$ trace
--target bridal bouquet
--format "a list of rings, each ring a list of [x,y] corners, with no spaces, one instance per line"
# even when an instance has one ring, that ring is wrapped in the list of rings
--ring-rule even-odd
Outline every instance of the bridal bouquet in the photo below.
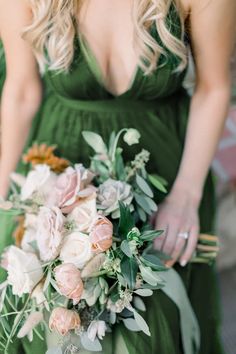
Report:
[[[130,145],[139,143],[140,133],[134,129],[123,129],[116,134],[112,133],[107,146],[100,135],[84,130],[83,137],[94,150],[89,169],[81,164],[72,165],[69,161],[54,155],[55,146],[33,145],[24,157],[24,161],[32,166],[27,175],[12,174],[12,194],[8,201],[1,201],[1,208],[18,215],[19,224],[14,233],[15,244],[5,249],[1,258],[1,266],[6,270],[7,280],[0,285],[1,337],[0,345],[6,354],[14,337],[22,338],[26,336],[32,341],[34,335],[42,336],[38,326],[57,332],[61,337],[59,344],[66,351],[82,348],[92,351],[102,351],[101,342],[106,332],[110,332],[115,323],[122,323],[131,331],[141,331],[150,336],[149,327],[140,313],[146,309],[142,298],[153,295],[153,290],[162,288],[165,284],[160,274],[167,270],[165,263],[168,257],[152,248],[153,240],[160,235],[163,231],[153,230],[148,222],[149,218],[157,209],[154,199],[153,187],[165,193],[165,183],[160,176],[147,174],[146,165],[149,159],[149,152],[141,150],[132,161],[124,162],[122,148],[118,145],[123,134],[123,143]],[[200,246],[201,257],[197,261],[205,261],[212,257],[216,249],[212,241],[205,236]],[[52,348],[48,353],[54,353]]]
[[[19,214],[19,225],[14,233],[16,244],[5,249],[2,255],[1,266],[7,271],[7,280],[0,285],[1,291],[0,306],[3,337],[0,344],[6,353],[14,336],[21,338],[26,336],[33,341],[33,335],[41,336],[37,329],[39,324],[59,333],[62,337],[61,346],[71,345],[70,335],[78,337],[78,345],[90,351],[101,351],[102,347],[100,341],[116,322],[122,322],[130,330],[140,330],[150,335],[148,325],[140,314],[146,308],[142,298],[153,294],[153,289],[160,289],[164,284],[158,272],[166,270],[163,260],[165,256],[159,252],[153,251],[152,244],[153,240],[160,235],[161,231],[151,229],[147,222],[150,215],[158,209],[153,199],[153,187],[165,191],[162,178],[148,174],[145,167],[150,155],[145,149],[135,156],[133,161],[124,163],[121,149],[118,143],[123,133],[123,140],[129,145],[139,143],[140,133],[134,129],[123,129],[118,134],[112,133],[107,147],[101,136],[93,132],[83,131],[83,137],[95,151],[89,170],[81,164],[72,165],[66,160],[55,156],[54,151],[55,147],[44,145],[34,145],[23,158],[32,167],[26,176],[14,173],[11,178],[13,192],[9,200],[1,202],[1,207],[10,211],[17,210]],[[9,321],[14,318],[13,325],[9,328]]]

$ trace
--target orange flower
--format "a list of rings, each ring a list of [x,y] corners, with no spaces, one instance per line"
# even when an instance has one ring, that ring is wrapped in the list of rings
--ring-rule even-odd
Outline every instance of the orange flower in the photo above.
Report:
[[[56,148],[56,146],[49,146],[45,144],[34,144],[27,152],[23,157],[23,161],[27,163],[31,163],[33,166],[39,164],[46,164],[50,166],[51,170],[57,173],[60,173],[64,171],[70,164],[68,160],[55,156],[54,152]]]
[[[18,224],[18,225],[13,234],[13,238],[14,236],[16,246],[19,247],[21,246],[21,243],[25,232],[24,221],[25,223],[25,218],[24,216],[20,216],[17,218]]]

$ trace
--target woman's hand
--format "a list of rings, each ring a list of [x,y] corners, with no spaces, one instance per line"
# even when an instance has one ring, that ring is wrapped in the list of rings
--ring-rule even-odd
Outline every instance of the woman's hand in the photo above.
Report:
[[[153,221],[155,228],[159,230],[164,230],[163,234],[154,241],[154,248],[160,250],[170,256],[171,260],[167,262],[167,266],[173,266],[178,260],[183,267],[189,262],[196,247],[199,235],[199,223],[198,210],[200,198],[194,196],[186,190],[178,189],[173,189],[160,206],[158,212],[157,212]],[[188,236],[187,239],[183,236]]]

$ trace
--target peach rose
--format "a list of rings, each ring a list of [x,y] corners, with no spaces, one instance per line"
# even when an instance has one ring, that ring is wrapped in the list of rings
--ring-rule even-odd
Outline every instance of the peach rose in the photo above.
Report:
[[[58,332],[59,334],[63,336],[67,335],[70,330],[78,329],[80,326],[81,321],[79,316],[78,313],[72,310],[64,309],[66,308],[56,307],[52,312],[49,321],[49,326],[50,330],[54,330]]]
[[[92,244],[93,250],[99,252],[103,252],[109,249],[112,245],[113,226],[111,222],[104,216],[98,215],[95,219],[90,232],[89,236]]]
[[[68,264],[63,264],[56,267],[54,271],[56,281],[59,289],[62,295],[66,296],[68,298],[73,300],[73,304],[75,305],[79,303],[83,290],[83,283],[81,277],[80,272],[74,264],[72,264],[66,263]]]

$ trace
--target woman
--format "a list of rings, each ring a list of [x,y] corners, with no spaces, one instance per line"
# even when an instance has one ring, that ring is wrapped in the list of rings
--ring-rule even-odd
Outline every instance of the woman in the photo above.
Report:
[[[39,76],[29,48],[30,42],[42,71],[46,69],[46,79],[51,88],[51,94],[44,103],[40,121],[33,130],[25,148],[34,141],[58,144],[58,153],[74,162],[87,162],[90,151],[80,135],[82,130],[92,130],[102,134],[106,140],[112,129],[117,130],[123,127],[136,127],[142,135],[142,147],[152,152],[148,170],[162,175],[169,183],[168,196],[157,199],[160,206],[155,222],[157,228],[165,229],[163,237],[155,242],[155,247],[171,255],[173,264],[181,276],[198,319],[201,331],[201,345],[200,354],[221,354],[222,350],[219,338],[219,326],[217,292],[214,268],[207,265],[194,265],[187,264],[195,248],[199,232],[211,232],[213,227],[214,201],[212,179],[208,171],[226,115],[230,93],[229,62],[233,40],[233,29],[236,9],[234,0],[183,0],[177,1],[153,0],[112,0],[94,1],[30,0],[33,20],[24,33],[25,47],[28,57],[23,60],[27,69],[28,81],[35,86],[35,104],[39,99]],[[146,301],[147,311],[145,316],[150,326],[152,337],[126,331],[123,325],[117,328],[122,334],[129,354],[142,353],[179,354],[183,352],[180,336],[179,314],[175,305],[160,291]],[[3,131],[3,152],[0,173],[0,194],[7,194],[9,172],[14,170],[29,129],[32,111],[24,121],[20,120],[13,133],[9,128],[9,121],[18,119],[19,114],[9,108],[7,89],[2,103]],[[186,48],[184,23],[188,25],[197,71],[197,85],[192,101],[182,87],[186,66]],[[13,13],[20,0],[14,0],[5,5],[4,15],[11,14],[14,29],[15,43],[22,42],[19,35],[23,22],[30,22],[30,8],[22,14],[22,22],[15,25]],[[9,86],[14,73],[12,66],[17,65],[13,58],[12,50],[7,48],[10,71]],[[10,46],[8,34],[10,24],[6,23],[3,39],[6,47]],[[23,171],[24,167],[19,163],[18,170]],[[21,145],[16,142],[21,135]]]

